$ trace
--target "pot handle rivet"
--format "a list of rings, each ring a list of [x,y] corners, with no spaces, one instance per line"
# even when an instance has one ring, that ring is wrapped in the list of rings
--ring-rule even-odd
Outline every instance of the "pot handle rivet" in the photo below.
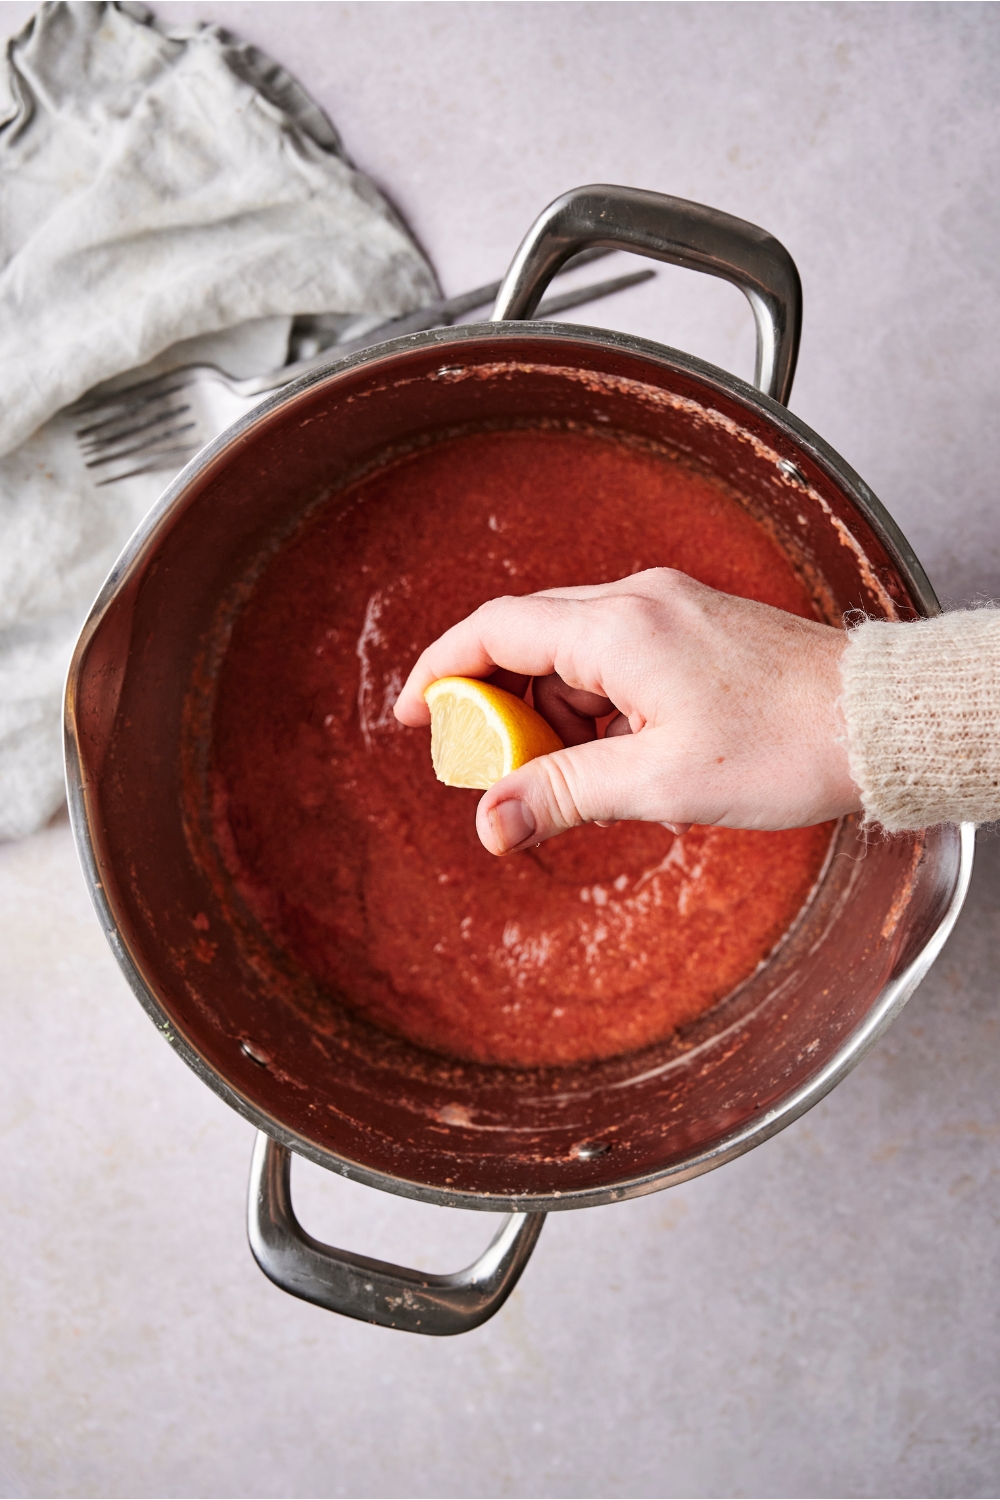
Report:
[[[606,1154],[611,1148],[609,1143],[598,1141],[588,1141],[578,1143],[570,1148],[570,1155],[576,1159],[586,1161],[596,1159]]]
[[[788,478],[804,486],[806,485],[806,479],[800,468],[792,460],[786,459],[780,459],[777,464],[778,470]]]

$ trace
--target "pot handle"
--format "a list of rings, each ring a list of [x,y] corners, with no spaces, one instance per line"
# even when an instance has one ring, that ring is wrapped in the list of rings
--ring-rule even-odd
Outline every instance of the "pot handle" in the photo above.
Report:
[[[252,1157],[248,1201],[248,1234],[251,1250],[260,1268],[282,1290],[327,1309],[366,1322],[422,1334],[444,1336],[467,1332],[493,1317],[512,1292],[534,1248],[546,1215],[542,1212],[509,1214],[485,1252],[464,1270],[444,1275],[423,1273],[324,1245],[302,1230],[291,1203],[290,1150],[258,1130]]]
[[[552,202],[539,216],[523,240],[500,287],[490,321],[528,319],[533,315],[548,283],[567,259],[584,249],[598,247],[629,251],[726,279],[744,291],[753,311],[757,334],[755,386],[779,402],[787,405],[796,365],[802,322],[802,291],[797,269],[787,249],[775,238],[755,225],[704,205],[648,191],[613,185],[590,185],[571,190]]]

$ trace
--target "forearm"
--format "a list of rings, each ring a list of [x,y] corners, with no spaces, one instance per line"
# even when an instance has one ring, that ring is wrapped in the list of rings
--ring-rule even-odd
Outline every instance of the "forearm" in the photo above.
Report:
[[[850,771],[861,793],[865,816],[891,833],[951,821],[989,822],[1000,818],[1000,609],[981,609],[955,612],[913,623],[867,622],[852,630],[842,659],[844,716],[847,724]]]

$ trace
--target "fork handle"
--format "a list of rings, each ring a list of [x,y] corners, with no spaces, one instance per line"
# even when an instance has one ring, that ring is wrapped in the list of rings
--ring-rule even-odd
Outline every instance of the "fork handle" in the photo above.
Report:
[[[281,388],[303,375],[326,367],[332,359],[338,359],[396,337],[450,324],[467,313],[494,303],[502,282],[497,280],[480,287],[430,304],[411,313],[397,316],[387,320],[354,339],[330,346],[307,359],[290,364],[276,371],[230,383],[243,396],[262,395]],[[609,254],[609,250],[595,247],[574,258],[571,266],[563,264],[554,274],[559,275],[564,270],[571,270]],[[575,301],[564,301],[563,306],[573,306],[589,299],[590,287],[571,295]],[[594,295],[605,295],[611,283],[603,283],[599,292],[595,287]]]
[[[757,334],[755,386],[781,403],[788,402],[797,359],[802,319],[801,283],[792,257],[779,241],[757,226],[714,209],[682,199],[622,186],[592,185],[574,189],[553,201],[536,220],[519,248],[501,286],[491,318],[495,321],[531,318],[548,283],[567,259],[585,248],[600,247],[634,252],[729,280],[744,292],[753,310]]]

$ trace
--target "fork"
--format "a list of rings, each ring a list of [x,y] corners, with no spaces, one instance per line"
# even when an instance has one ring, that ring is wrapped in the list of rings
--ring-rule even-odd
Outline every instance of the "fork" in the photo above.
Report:
[[[260,376],[235,381],[214,365],[190,365],[118,390],[84,397],[69,409],[72,416],[85,421],[74,433],[87,469],[94,472],[95,488],[149,472],[178,468],[240,416],[253,409],[267,394],[346,355],[408,333],[450,324],[466,313],[493,302],[500,286],[499,281],[382,323],[355,338],[334,344],[315,356]],[[544,318],[639,284],[657,273],[645,269],[547,298],[536,311],[535,319]],[[580,254],[562,269],[571,269],[611,252],[602,250]]]

